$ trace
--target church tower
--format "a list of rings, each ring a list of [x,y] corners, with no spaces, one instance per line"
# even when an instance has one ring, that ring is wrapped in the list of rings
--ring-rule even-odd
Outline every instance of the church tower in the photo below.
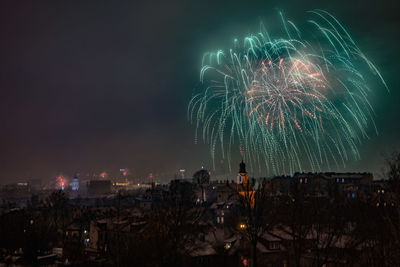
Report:
[[[79,180],[77,174],[75,174],[75,175],[72,182],[72,190],[74,191],[78,191],[79,189]]]
[[[244,187],[247,187],[248,185],[248,173],[246,172],[246,168],[245,164],[242,160],[239,166],[240,166],[239,172],[237,176],[237,184],[243,184]]]

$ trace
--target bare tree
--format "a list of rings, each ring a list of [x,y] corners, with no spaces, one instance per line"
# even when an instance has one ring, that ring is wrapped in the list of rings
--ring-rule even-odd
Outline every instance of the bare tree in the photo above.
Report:
[[[203,203],[205,200],[205,195],[204,186],[210,182],[210,175],[208,171],[203,169],[194,173],[193,177],[194,183],[199,185],[201,189],[201,202]]]
[[[400,197],[400,152],[393,152],[391,156],[386,157],[385,162],[385,175],[388,179],[389,185],[389,192],[386,193],[384,206],[379,210],[383,212],[383,217],[385,225],[390,233],[390,238],[387,244],[390,247],[385,255],[388,266],[400,266]]]
[[[110,251],[120,250],[111,256],[114,266],[117,260],[121,267],[125,263],[141,266],[186,266],[186,261],[194,251],[201,248],[198,241],[211,229],[204,217],[205,213],[204,207],[197,205],[191,192],[185,185],[178,182],[171,184],[169,193],[162,202],[154,203],[152,210],[146,213],[144,219],[144,225],[120,236],[117,242],[110,242],[111,246]],[[118,258],[114,257],[118,254]]]
[[[252,260],[252,266],[256,267],[258,263],[257,254],[257,245],[261,240],[264,234],[273,227],[275,220],[275,216],[274,204],[272,200],[268,195],[267,191],[263,183],[259,183],[256,187],[254,179],[251,184],[249,183],[242,185],[237,185],[237,194],[235,197],[238,201],[238,205],[237,205],[233,215],[227,223],[233,231],[240,233],[250,243],[251,247],[250,253]]]
[[[45,205],[47,209],[47,214],[50,218],[50,222],[49,227],[55,231],[59,237],[62,243],[64,243],[65,231],[67,226],[70,222],[71,218],[70,208],[68,199],[64,192],[59,190],[50,194],[46,200]]]
[[[346,213],[349,209],[345,202],[338,198],[333,200],[333,204],[326,199],[315,197],[310,197],[308,203],[308,207],[311,217],[313,218],[310,238],[312,239],[311,246],[311,251],[313,254],[313,266],[323,266],[329,264],[333,264],[337,265],[345,263],[349,260],[345,256],[345,251],[353,250],[352,236],[352,226]]]

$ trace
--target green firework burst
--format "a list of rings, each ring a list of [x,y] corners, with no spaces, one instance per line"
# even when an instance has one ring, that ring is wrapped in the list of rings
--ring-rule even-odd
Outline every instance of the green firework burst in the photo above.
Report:
[[[267,31],[263,30],[256,34],[245,37],[241,43],[236,39],[230,51],[205,52],[200,73],[201,91],[194,95],[188,106],[188,118],[196,127],[196,143],[199,136],[210,145],[211,153],[214,162],[217,152],[230,163],[232,154],[238,151],[244,159],[254,167],[266,166],[269,173],[275,174],[302,170],[305,165],[313,171],[320,170],[321,166],[344,166],[347,160],[360,158],[358,147],[362,140],[368,138],[367,129],[372,126],[376,129],[373,118],[373,109],[368,99],[371,89],[368,85],[365,76],[372,72],[386,88],[386,85],[378,70],[357,46],[342,24],[328,12],[321,10],[314,10],[309,12],[313,19],[307,20],[314,37],[309,39],[302,38],[302,32],[281,14],[283,34],[281,38],[271,38]],[[363,74],[359,69],[360,64],[366,65],[367,69]]]

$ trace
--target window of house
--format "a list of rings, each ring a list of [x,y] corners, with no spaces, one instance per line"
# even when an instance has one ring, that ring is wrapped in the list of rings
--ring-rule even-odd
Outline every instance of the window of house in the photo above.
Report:
[[[281,248],[280,247],[280,246],[279,242],[269,242],[269,249],[274,250]]]
[[[231,248],[232,244],[230,242],[226,242],[228,243],[225,243],[224,247],[227,251],[228,250]]]

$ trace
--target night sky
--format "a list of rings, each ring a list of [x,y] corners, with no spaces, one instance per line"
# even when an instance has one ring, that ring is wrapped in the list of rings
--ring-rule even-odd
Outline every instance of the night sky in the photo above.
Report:
[[[207,145],[194,143],[194,128],[186,119],[187,104],[199,79],[202,52],[228,47],[233,39],[258,30],[260,19],[269,29],[277,26],[277,9],[281,9],[292,21],[305,21],[305,11],[318,8],[326,10],[333,14],[345,25],[361,49],[375,64],[389,86],[390,94],[381,85],[374,89],[374,105],[379,136],[373,135],[360,146],[362,161],[348,162],[345,171],[370,171],[379,174],[383,160],[382,154],[400,149],[400,101],[398,68],[400,60],[398,49],[400,22],[399,9],[394,1],[250,1],[127,1],[121,4],[114,1],[2,1],[0,5],[0,122],[0,184],[32,178],[47,180],[61,173],[71,177],[74,173],[102,172],[117,173],[120,168],[129,168],[133,175],[145,175],[152,172],[167,180],[180,168],[186,168],[189,174],[203,166],[209,169],[211,161]]]

